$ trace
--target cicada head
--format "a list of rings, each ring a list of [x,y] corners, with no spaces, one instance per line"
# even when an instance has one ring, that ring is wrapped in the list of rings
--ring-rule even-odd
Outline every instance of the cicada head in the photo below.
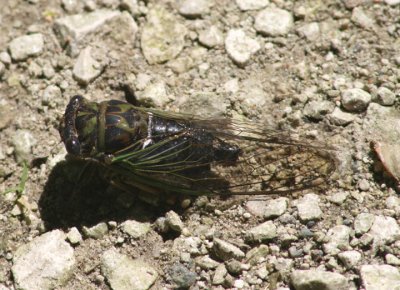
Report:
[[[90,102],[79,95],[76,96],[72,97],[66,108],[65,113],[61,121],[59,128],[59,133],[68,153],[78,157],[86,157],[94,155],[96,151],[97,129],[98,103]]]

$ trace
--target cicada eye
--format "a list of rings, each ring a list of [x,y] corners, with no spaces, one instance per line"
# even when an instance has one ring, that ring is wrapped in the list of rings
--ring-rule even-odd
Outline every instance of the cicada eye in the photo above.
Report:
[[[72,137],[66,141],[65,145],[68,153],[74,155],[80,155],[81,147],[78,138],[74,137]]]

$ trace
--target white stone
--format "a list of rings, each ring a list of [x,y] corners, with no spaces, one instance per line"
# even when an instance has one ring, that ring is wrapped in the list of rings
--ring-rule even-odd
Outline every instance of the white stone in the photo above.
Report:
[[[155,282],[158,276],[158,274],[156,270],[145,262],[139,259],[134,260],[125,255],[119,253],[115,248],[111,248],[111,249],[103,253],[101,260],[101,268],[102,272],[107,279],[110,285],[113,290],[124,290],[128,289],[133,290],[145,290],[150,288]]]
[[[308,23],[298,28],[297,31],[300,35],[306,38],[307,40],[312,41],[313,41],[319,38],[320,34],[320,30],[319,25],[317,22],[311,22],[313,23]]]
[[[252,10],[256,10],[261,9],[265,7],[269,4],[269,0],[236,0],[236,4],[238,5],[239,9],[243,11]]]
[[[77,59],[73,68],[73,76],[80,84],[87,85],[100,75],[103,69],[102,65],[97,60],[92,57],[91,50],[89,46],[81,51]]]
[[[223,44],[224,41],[222,31],[215,26],[210,26],[210,27],[204,30],[199,33],[199,42],[205,46],[210,48],[218,46]]]
[[[29,57],[36,56],[40,55],[43,51],[44,47],[44,39],[42,34],[37,33],[35,34],[21,36],[12,40],[9,45],[9,49],[13,60],[18,61],[24,60]]]
[[[228,33],[225,42],[225,48],[229,56],[234,62],[240,66],[243,66],[247,64],[253,54],[255,54],[261,47],[259,43],[254,39],[246,35],[244,31],[239,29],[231,29]]]
[[[70,230],[67,234],[67,239],[70,243],[74,245],[78,244],[82,241],[82,237],[79,231],[76,227],[74,227],[70,229]]]
[[[326,237],[328,241],[323,247],[325,253],[332,254],[337,254],[339,251],[339,249],[347,249],[349,246],[349,241],[351,230],[350,228],[344,225],[339,225],[329,229],[329,230]]]
[[[339,259],[347,269],[349,269],[353,268],[358,264],[362,257],[361,253],[357,251],[351,250],[349,251],[345,251],[338,254],[338,257]]]
[[[363,265],[360,269],[360,273],[362,284],[366,290],[392,290],[400,288],[400,274],[398,268],[388,265]]]
[[[396,99],[396,95],[389,89],[385,87],[379,87],[378,92],[377,90],[378,101],[380,104],[385,106],[389,106],[393,105]]]
[[[210,12],[210,5],[209,0],[179,0],[178,10],[180,14],[186,17],[191,18],[199,17]]]
[[[319,199],[318,195],[314,194],[306,194],[306,195],[297,201],[297,207],[299,216],[302,221],[306,221],[313,220],[320,218],[322,214],[322,212],[319,206]]]
[[[121,224],[121,227],[122,231],[126,233],[132,237],[132,238],[137,239],[145,235],[151,230],[151,226],[150,223],[146,222],[140,222],[133,220],[127,220]]]
[[[400,228],[397,222],[394,218],[385,216],[376,216],[374,220],[374,222],[369,232],[370,234],[374,236],[374,242],[376,242],[391,243],[400,239]]]
[[[216,255],[221,259],[225,261],[226,261],[232,258],[239,260],[244,258],[245,256],[244,252],[242,251],[237,247],[227,242],[220,239],[214,239],[213,246],[213,250]]]
[[[258,13],[255,19],[255,29],[259,32],[266,35],[276,36],[283,35],[287,34],[292,28],[294,24],[293,17],[291,13],[285,10],[277,8],[266,8]]]
[[[15,155],[17,162],[21,162],[30,160],[33,146],[36,145],[37,141],[36,139],[30,131],[22,129],[18,129],[14,134],[12,141],[14,148]]]
[[[272,221],[268,221],[261,224],[250,229],[246,232],[246,239],[250,241],[251,242],[262,242],[273,239],[277,236],[277,230],[275,225]]]
[[[351,19],[352,21],[361,27],[365,29],[372,29],[375,25],[375,21],[367,15],[361,7],[357,7],[353,9]]]
[[[97,10],[91,13],[83,14],[79,14],[68,16],[61,18],[57,19],[54,24],[54,28],[57,35],[63,45],[67,44],[69,42],[79,42],[85,38],[88,35],[96,31],[102,27],[107,21],[121,14],[121,13],[117,11],[105,10]]]
[[[384,0],[385,3],[392,6],[397,5],[400,3],[400,0]]]
[[[348,281],[346,277],[340,274],[326,271],[316,270],[296,270],[291,273],[290,278],[291,282],[295,289],[303,290],[307,289],[311,289],[338,290],[346,290],[350,289]]]
[[[282,197],[268,201],[265,208],[265,212],[264,217],[268,219],[280,216],[285,213],[287,209],[289,200],[285,197]]]
[[[12,270],[14,280],[17,289],[26,290],[38,290],[58,288],[66,283],[71,276],[75,266],[75,260],[73,248],[65,241],[65,234],[59,230],[54,230],[35,238],[30,242],[18,248],[14,255]]]
[[[167,93],[166,86],[165,82],[160,80],[154,83],[150,84],[145,88],[143,92],[137,94],[137,97],[139,101],[145,102],[149,102],[153,104],[157,107],[161,107],[168,103],[171,100]]]
[[[346,112],[342,111],[339,107],[336,107],[330,115],[329,118],[332,123],[339,126],[345,126],[349,124],[354,121],[355,117],[353,114]]]
[[[354,228],[355,232],[357,235],[361,235],[369,231],[373,224],[375,219],[375,215],[368,213],[360,213],[355,219],[354,224]]]

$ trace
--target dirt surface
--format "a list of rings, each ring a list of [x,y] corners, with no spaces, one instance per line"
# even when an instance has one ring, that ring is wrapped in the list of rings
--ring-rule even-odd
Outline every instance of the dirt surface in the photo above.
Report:
[[[281,35],[267,35],[256,31],[255,20],[261,9],[241,11],[235,1],[222,0],[209,1],[211,7],[193,18],[179,14],[180,4],[175,1],[139,1],[132,11],[118,1],[83,1],[72,8],[66,8],[69,1],[3,1],[0,16],[0,52],[11,54],[10,42],[20,36],[40,33],[45,41],[40,53],[18,60],[12,57],[10,63],[3,53],[0,71],[0,193],[15,188],[21,181],[24,160],[30,163],[27,182],[21,196],[14,190],[0,196],[0,289],[15,289],[15,274],[11,270],[16,261],[15,250],[45,233],[57,229],[67,233],[75,226],[83,236],[83,240],[73,246],[75,262],[70,278],[54,287],[58,289],[124,289],[114,286],[102,265],[102,253],[113,247],[130,258],[143,260],[159,274],[151,289],[170,289],[179,286],[176,264],[196,278],[181,288],[200,289],[275,289],[279,287],[298,287],[291,271],[314,269],[339,273],[345,277],[349,289],[364,288],[367,278],[361,274],[361,265],[389,264],[396,268],[400,265],[387,258],[400,255],[399,232],[389,241],[362,244],[363,236],[375,233],[357,232],[353,223],[360,213],[394,218],[397,222],[400,216],[400,203],[389,179],[383,178],[376,165],[369,143],[374,140],[390,143],[398,142],[400,134],[397,109],[399,91],[399,6],[391,6],[379,1],[271,1],[266,7],[277,7],[291,13],[294,21],[288,32]],[[316,139],[338,148],[339,171],[345,172],[331,189],[319,193],[317,205],[322,214],[314,218],[302,220],[298,204],[306,193],[297,192],[288,196],[288,206],[282,216],[265,218],[263,211],[270,200],[277,197],[266,197],[248,202],[247,198],[194,198],[190,205],[183,199],[180,204],[150,205],[97,179],[97,169],[89,170],[89,176],[80,176],[85,162],[69,160],[58,132],[59,122],[71,97],[79,93],[93,101],[125,98],[120,85],[129,85],[144,104],[170,111],[237,118],[295,133],[311,143]],[[176,37],[176,54],[164,61],[154,61],[145,58],[141,41],[152,10],[158,8],[164,11],[185,30],[182,44]],[[107,21],[75,43],[72,38],[65,44],[55,28],[57,20],[69,15],[105,10],[123,12],[125,16]],[[259,44],[259,49],[253,53],[245,63],[240,63],[227,53],[225,39],[231,29],[240,29]],[[213,252],[215,239],[225,240],[247,254],[254,249],[266,244],[268,252],[259,263],[251,264],[247,258],[233,258],[241,264],[236,272],[234,261],[218,257]],[[81,51],[88,46],[97,62],[98,75],[84,84],[73,71]],[[248,230],[270,219],[277,228],[277,236],[262,242],[247,240]],[[346,226],[350,233],[344,245],[338,247],[338,252],[331,252],[324,247],[332,241],[329,231],[338,226]],[[161,232],[157,222],[172,210],[177,213],[183,224],[183,230]],[[151,229],[143,236],[133,238],[121,229],[121,224],[129,220],[150,223]],[[215,25],[224,39],[211,48],[199,41],[199,34]],[[338,253],[351,250],[358,251],[362,256],[353,266],[347,267]],[[370,99],[352,102],[346,104],[346,90],[362,89]],[[225,265],[229,272],[221,283],[213,281],[217,265]],[[108,230],[99,236],[88,235],[87,230],[104,222]],[[198,259],[208,255],[217,262],[216,266],[204,266]],[[138,27],[128,27],[126,15],[130,16]],[[332,201],[339,192],[345,196],[344,200]],[[317,23],[317,32],[309,27],[310,23]],[[338,117],[334,109],[348,115]],[[196,246],[187,246],[187,241],[195,241]],[[284,261],[284,266],[275,261]]]

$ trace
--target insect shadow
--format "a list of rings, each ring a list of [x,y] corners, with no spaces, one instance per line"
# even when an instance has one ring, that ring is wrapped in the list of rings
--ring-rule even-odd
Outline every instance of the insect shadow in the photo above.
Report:
[[[179,213],[179,207],[165,203],[157,205],[152,205],[139,199],[135,192],[128,192],[115,187],[109,184],[105,179],[101,178],[101,166],[93,162],[88,163],[88,161],[67,158],[67,160],[60,162],[53,168],[47,181],[39,201],[39,206],[42,218],[45,224],[46,229],[66,229],[72,227],[92,226],[102,222],[114,221],[121,222],[131,219],[144,222],[145,221],[153,222],[159,217],[164,215],[166,211],[173,209]]]

